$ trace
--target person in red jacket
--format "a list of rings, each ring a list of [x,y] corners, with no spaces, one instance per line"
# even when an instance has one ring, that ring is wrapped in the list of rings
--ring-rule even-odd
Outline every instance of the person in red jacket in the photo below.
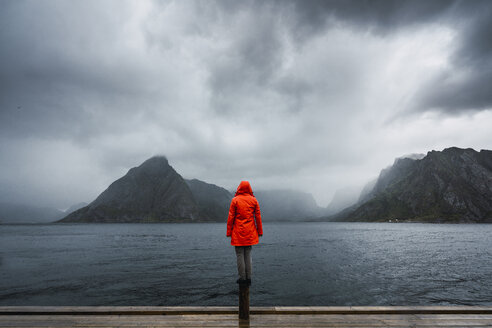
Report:
[[[260,209],[259,203],[253,194],[251,186],[248,181],[241,181],[238,187],[234,197],[231,202],[227,223],[227,237],[231,237],[231,245],[235,246],[235,250],[237,259],[237,265],[239,278],[236,283],[251,285],[252,266],[251,253],[251,246],[259,243],[259,239],[263,234]]]

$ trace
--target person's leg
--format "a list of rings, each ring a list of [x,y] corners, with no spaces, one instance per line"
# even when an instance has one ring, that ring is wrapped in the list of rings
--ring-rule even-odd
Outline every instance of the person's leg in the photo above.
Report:
[[[244,280],[246,279],[246,269],[244,251],[244,247],[242,246],[235,246],[235,250],[237,259],[237,267],[238,271],[239,279]]]
[[[244,251],[244,255],[245,269],[246,279],[251,279],[252,273],[252,259],[251,254],[252,246],[246,246]]]

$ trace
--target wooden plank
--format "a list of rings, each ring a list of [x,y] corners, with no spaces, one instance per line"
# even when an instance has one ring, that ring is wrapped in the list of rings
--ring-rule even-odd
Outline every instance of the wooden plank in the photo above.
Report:
[[[295,307],[255,308],[261,314],[251,314],[249,322],[238,321],[237,310],[227,315],[221,312],[230,311],[231,307],[61,307],[30,307],[27,315],[17,314],[23,311],[26,307],[9,307],[0,317],[0,327],[116,327],[140,327],[144,326],[155,327],[267,327],[271,328],[278,327],[292,328],[299,327],[454,327],[492,327],[492,313],[488,307],[341,307]],[[50,315],[40,311],[44,309],[55,313]],[[487,314],[476,314],[475,311],[481,311]],[[150,311],[160,314],[146,314]],[[110,315],[104,313],[120,313]]]
[[[447,314],[458,313],[481,314],[492,314],[492,307],[476,306],[306,306],[297,306],[293,307],[277,306],[273,312],[269,311],[265,311],[260,309],[251,311],[252,313],[259,314],[273,313],[280,314],[305,314],[309,313],[316,314],[348,314],[352,313],[365,314]]]
[[[445,316],[434,318],[421,319],[413,315],[257,315],[251,317],[250,326],[255,327],[318,327],[341,326],[384,327],[390,326],[395,327],[412,326],[433,327],[446,326],[451,327],[460,326],[464,327],[471,326],[492,326],[492,321],[489,317],[482,320],[480,317],[469,318],[462,316],[460,320],[453,318],[447,320]],[[37,326],[42,327],[46,326],[103,327],[119,326],[124,327],[154,326],[169,327],[193,327],[197,326],[220,327],[239,326],[235,316],[214,315],[154,316],[63,316],[44,316],[5,316],[0,319],[18,319],[9,321],[0,320],[0,327],[23,326]]]
[[[368,322],[327,322],[316,324],[318,323],[290,323],[287,325],[284,323],[274,323],[250,322],[248,327],[287,327],[291,328],[302,327],[440,327],[491,327],[487,324],[481,324],[477,325],[467,324],[463,325],[459,323],[451,324],[446,323],[442,325],[436,325],[436,323],[424,324],[420,324],[417,322],[402,322],[404,321],[396,323]],[[102,322],[93,324],[89,323],[70,324],[50,323],[45,323],[47,324],[37,322],[21,325],[14,324],[2,327],[116,327],[114,326],[121,327],[217,327],[216,325],[212,325],[198,321],[193,323],[171,323],[167,322],[146,324],[148,323],[137,323],[131,326],[126,325],[122,325],[119,323],[110,323]],[[226,325],[222,325],[221,327],[237,327],[242,325],[237,322]]]

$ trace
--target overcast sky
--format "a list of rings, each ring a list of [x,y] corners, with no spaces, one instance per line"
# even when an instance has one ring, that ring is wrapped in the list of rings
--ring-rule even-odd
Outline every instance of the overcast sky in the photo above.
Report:
[[[311,192],[320,205],[327,206],[336,189],[360,187],[401,155],[444,149],[451,146],[492,149],[492,1],[346,1],[100,1],[2,0],[0,4],[0,199],[64,208],[81,201],[90,202],[113,181],[151,156],[161,154],[167,156],[171,165],[185,178],[196,178],[234,190],[240,180],[250,180],[254,189],[289,188]]]

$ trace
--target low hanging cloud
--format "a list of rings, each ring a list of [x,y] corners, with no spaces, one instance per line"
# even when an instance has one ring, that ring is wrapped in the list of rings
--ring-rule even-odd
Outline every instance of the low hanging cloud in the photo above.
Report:
[[[449,16],[449,20],[456,23],[460,30],[456,37],[457,47],[455,52],[451,55],[449,67],[433,80],[428,90],[422,91],[422,99],[419,105],[424,109],[432,109],[445,111],[456,114],[465,111],[491,110],[492,106],[492,94],[490,86],[492,82],[492,38],[492,7],[488,1],[479,2],[472,1],[470,2],[460,2]],[[464,17],[459,14],[466,13]]]
[[[0,200],[17,201],[63,208],[81,201],[90,201],[110,183],[152,155],[164,154],[181,174],[189,178],[197,178],[233,189],[241,179],[251,179],[254,188],[293,188],[312,192],[321,205],[327,205],[336,189],[362,185],[399,156],[452,146],[490,148],[491,94],[488,89],[492,78],[491,33],[492,3],[484,1],[110,1],[2,1],[0,13],[0,85]]]

